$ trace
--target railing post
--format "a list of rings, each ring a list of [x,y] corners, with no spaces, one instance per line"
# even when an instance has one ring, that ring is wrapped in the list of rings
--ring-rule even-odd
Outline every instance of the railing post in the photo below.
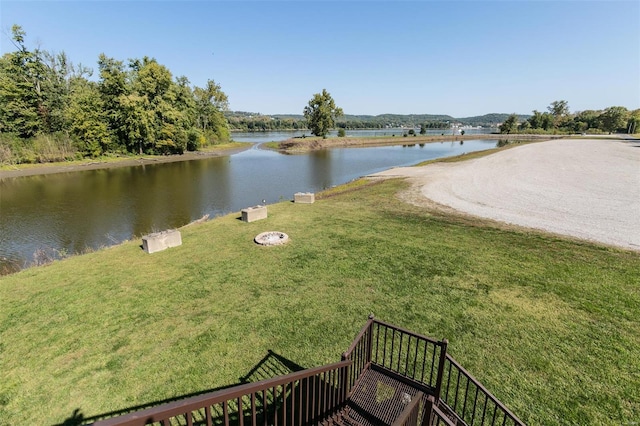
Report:
[[[424,413],[421,425],[424,426],[431,426],[433,422],[432,423],[433,411],[433,397],[429,396],[426,400],[424,406]]]
[[[350,389],[350,382],[352,363],[351,363],[342,370],[341,375],[342,398],[341,403],[345,402],[349,395]],[[347,357],[346,353],[342,353],[342,361],[346,361]]]
[[[438,369],[438,374],[436,382],[435,396],[435,400],[436,406],[440,399],[442,387],[442,383],[444,374],[446,355],[448,342],[447,339],[443,339],[441,343],[441,350]]]
[[[366,363],[371,363],[372,359],[372,337],[373,331],[374,315],[370,313],[369,318],[369,324],[367,336],[367,340],[366,342],[367,346]]]

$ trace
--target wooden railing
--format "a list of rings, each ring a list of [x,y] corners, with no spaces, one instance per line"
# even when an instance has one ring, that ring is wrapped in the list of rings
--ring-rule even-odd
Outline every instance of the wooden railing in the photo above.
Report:
[[[177,401],[160,406],[96,422],[94,426],[138,426],[153,424],[165,426],[174,425],[242,425],[271,425],[286,426],[318,424],[336,413],[348,402],[351,390],[356,388],[363,372],[368,368],[377,369],[419,390],[421,397],[413,399],[401,414],[397,426],[420,425],[466,426],[479,425],[525,426],[522,422],[447,353],[447,340],[438,341],[370,317],[342,358],[342,362],[297,372],[267,380],[246,384]]]
[[[525,426],[517,417],[447,353],[447,340],[438,341],[430,338],[370,317],[368,321],[343,357],[353,361],[353,370],[350,374],[350,384],[353,386],[362,370],[370,365],[383,369],[412,383],[421,390],[434,398],[433,409],[434,413],[430,414],[433,424],[486,425]]]
[[[524,423],[520,420],[503,404],[447,353],[445,364],[443,383],[443,387],[440,397],[440,405],[443,409],[454,413],[458,420],[469,426],[474,425],[524,426]]]
[[[425,417],[423,421],[423,425],[436,426],[456,426],[456,423],[452,420],[444,413],[440,410],[432,397],[428,397],[425,406]]]
[[[315,424],[331,415],[345,402],[347,395],[346,379],[352,362],[347,360],[338,363],[297,372],[267,380],[243,385],[190,398],[94,423],[95,426],[141,426],[150,424],[166,426],[173,425],[249,425],[254,426]]]
[[[424,395],[422,392],[418,392],[414,397],[412,401],[408,404],[398,418],[391,426],[418,426],[422,423],[423,407],[423,403]]]

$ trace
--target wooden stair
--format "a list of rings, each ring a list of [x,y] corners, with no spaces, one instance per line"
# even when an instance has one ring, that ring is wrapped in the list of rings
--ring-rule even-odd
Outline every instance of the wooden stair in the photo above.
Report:
[[[417,396],[422,398],[424,404],[426,397],[417,389],[383,373],[370,368],[365,370],[344,407],[339,411],[320,424],[324,426],[391,426],[400,416],[407,405]]]

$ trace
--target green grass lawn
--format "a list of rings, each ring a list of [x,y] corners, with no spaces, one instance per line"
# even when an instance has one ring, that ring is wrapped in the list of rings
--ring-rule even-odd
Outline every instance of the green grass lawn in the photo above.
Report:
[[[181,229],[184,245],[151,255],[142,252],[139,240],[0,278],[0,425],[62,423],[76,411],[87,418],[116,410],[236,383],[271,350],[306,368],[337,361],[366,320],[368,314],[438,339],[449,338],[449,352],[520,418],[530,424],[629,424],[640,419],[640,254],[535,233],[509,229],[481,221],[440,215],[400,202],[395,195],[407,185],[393,179],[379,184],[349,186],[347,192],[331,194],[309,206],[284,202],[269,206],[269,219],[246,224],[233,214]],[[286,246],[264,247],[252,243],[258,232],[285,231],[291,239]]]

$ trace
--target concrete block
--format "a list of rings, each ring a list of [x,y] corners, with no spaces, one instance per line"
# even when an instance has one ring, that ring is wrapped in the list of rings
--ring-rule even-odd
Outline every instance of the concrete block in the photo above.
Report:
[[[251,222],[267,218],[267,207],[263,205],[256,205],[258,206],[249,207],[241,210],[242,216],[242,220],[245,222]]]
[[[310,192],[305,193],[299,192],[294,194],[294,202],[296,203],[307,204],[311,204],[315,202],[315,194]]]
[[[167,249],[168,248],[182,245],[181,234],[178,230],[168,230],[160,232],[149,234],[142,237],[143,245],[143,249],[149,254]]]

